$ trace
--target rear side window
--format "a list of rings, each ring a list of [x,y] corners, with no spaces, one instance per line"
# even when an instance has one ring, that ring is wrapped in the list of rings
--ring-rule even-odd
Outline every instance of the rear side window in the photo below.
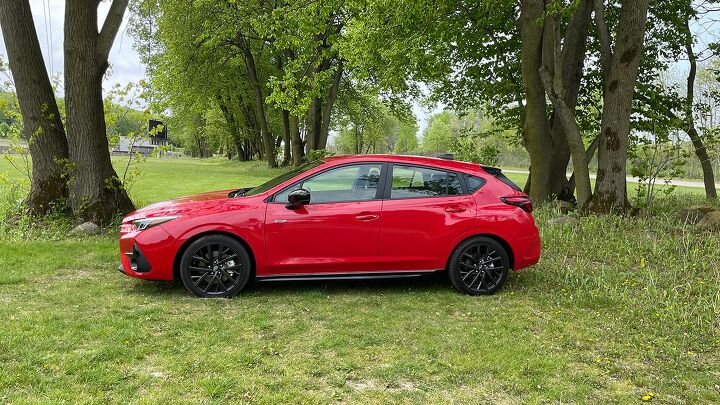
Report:
[[[427,197],[459,195],[464,194],[458,175],[455,173],[421,167],[405,166],[393,165],[392,186],[390,198],[395,199]]]
[[[486,182],[484,178],[468,175],[467,174],[466,179],[467,185],[470,193],[473,193],[480,189],[480,188],[486,184]]]

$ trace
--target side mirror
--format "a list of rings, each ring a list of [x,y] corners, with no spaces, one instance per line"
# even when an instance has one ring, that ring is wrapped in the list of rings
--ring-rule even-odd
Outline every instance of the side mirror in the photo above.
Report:
[[[296,209],[302,206],[310,203],[311,197],[310,191],[301,188],[291,192],[288,196],[288,203],[285,208],[292,209]]]

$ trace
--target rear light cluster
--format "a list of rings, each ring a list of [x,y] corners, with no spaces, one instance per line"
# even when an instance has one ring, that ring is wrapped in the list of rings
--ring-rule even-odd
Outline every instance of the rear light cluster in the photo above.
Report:
[[[529,213],[532,213],[533,209],[531,197],[524,195],[517,195],[515,196],[508,196],[500,198],[502,202],[509,205],[516,206],[520,208]]]

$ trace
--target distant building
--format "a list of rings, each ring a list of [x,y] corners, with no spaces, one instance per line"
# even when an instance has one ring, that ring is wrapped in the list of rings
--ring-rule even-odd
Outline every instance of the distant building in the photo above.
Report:
[[[119,141],[112,151],[115,154],[120,154],[139,153],[144,156],[148,156],[155,153],[159,146],[154,144],[149,138],[127,137],[121,136]]]

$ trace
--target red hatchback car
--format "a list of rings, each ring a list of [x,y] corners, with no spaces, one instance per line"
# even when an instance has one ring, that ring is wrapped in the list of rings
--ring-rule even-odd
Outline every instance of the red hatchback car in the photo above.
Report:
[[[494,293],[503,285],[510,269],[518,270],[538,262],[540,254],[540,237],[534,221],[530,199],[497,169],[474,164],[436,158],[382,155],[360,155],[331,157],[305,165],[254,188],[213,192],[161,202],[136,211],[123,219],[120,234],[121,272],[132,277],[155,280],[172,280],[179,277],[190,292],[201,297],[230,297],[242,290],[250,280],[302,280],[408,277],[445,270],[453,286],[461,292],[474,295]]]

